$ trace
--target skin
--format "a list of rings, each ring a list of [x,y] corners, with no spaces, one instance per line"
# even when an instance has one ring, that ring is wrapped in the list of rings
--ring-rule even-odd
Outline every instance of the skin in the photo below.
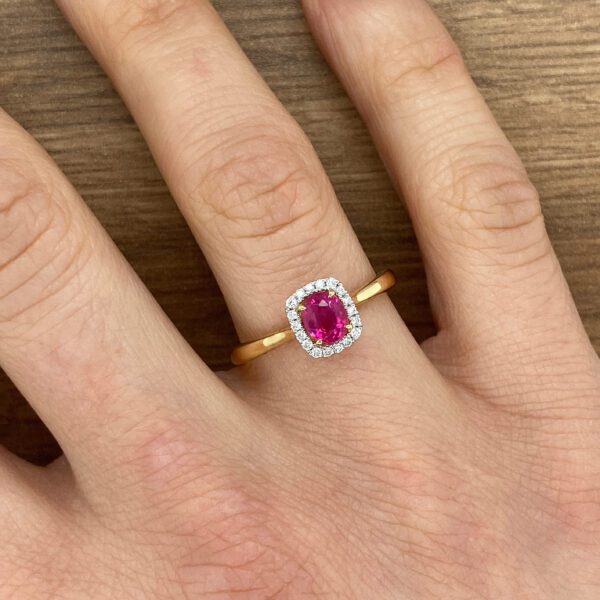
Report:
[[[425,1],[414,0],[304,0],[305,12],[318,44],[359,108],[393,179],[405,197],[424,257],[439,334],[419,347],[385,296],[363,307],[364,333],[358,345],[334,359],[314,361],[293,343],[245,367],[214,375],[188,347],[75,192],[41,148],[3,112],[0,118],[0,363],[59,440],[65,456],[43,470],[3,452],[0,457],[0,596],[3,600],[271,599],[598,599],[600,590],[600,364],[586,336],[544,227],[539,200],[520,162],[469,77],[456,47]],[[281,304],[292,290],[322,274],[338,277],[350,290],[368,281],[373,272],[306,137],[255,72],[211,6],[205,0],[59,0],[59,7],[109,74],[136,119],[177,202],[217,277],[242,340],[264,335],[285,322]]]

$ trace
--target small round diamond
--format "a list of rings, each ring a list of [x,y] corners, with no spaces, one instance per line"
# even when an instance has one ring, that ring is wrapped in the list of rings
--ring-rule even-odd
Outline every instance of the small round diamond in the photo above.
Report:
[[[317,290],[322,290],[326,288],[326,282],[324,279],[320,279],[316,281],[315,285]]]
[[[314,347],[310,352],[311,356],[314,358],[321,358],[323,355],[323,351],[322,349],[318,347]]]
[[[307,338],[302,344],[302,346],[305,350],[309,351],[313,348],[313,344],[311,340]]]
[[[346,336],[341,342],[344,347],[344,348],[348,348],[352,343],[353,341],[351,337],[350,336]]]
[[[323,357],[328,357],[333,355],[334,353],[334,351],[332,347],[327,347],[323,348]]]
[[[344,347],[342,343],[338,343],[333,346],[333,348],[334,352],[338,354],[342,352],[344,349]]]
[[[327,289],[334,290],[335,292],[338,281],[333,278],[328,278],[326,281],[326,285]]]
[[[362,328],[360,327],[354,327],[350,333],[350,337],[351,336],[353,340],[357,340],[360,336],[362,332]]]
[[[286,308],[289,310],[295,310],[298,305],[298,302],[294,295],[287,300],[286,304]]]
[[[300,343],[302,343],[309,339],[308,338],[308,337],[304,330],[301,328],[295,332],[296,338]]]

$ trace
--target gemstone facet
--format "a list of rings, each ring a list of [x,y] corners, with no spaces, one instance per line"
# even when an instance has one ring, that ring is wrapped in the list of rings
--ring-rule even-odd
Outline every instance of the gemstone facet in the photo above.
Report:
[[[292,294],[286,303],[286,313],[291,327],[297,340],[305,351],[314,358],[329,357],[342,352],[353,344],[362,334],[362,324],[354,301],[339,281],[333,278],[325,278],[309,283]]]
[[[314,292],[303,300],[304,310],[300,313],[302,324],[309,337],[315,342],[320,342],[325,345],[329,346],[341,340],[348,333],[347,326],[350,322],[346,309],[336,294],[330,295],[328,291]]]

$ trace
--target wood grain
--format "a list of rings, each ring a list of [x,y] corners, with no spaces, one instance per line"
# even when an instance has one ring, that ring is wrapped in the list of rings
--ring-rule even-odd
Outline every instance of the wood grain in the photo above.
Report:
[[[214,368],[225,367],[230,346],[237,341],[223,301],[215,288],[213,278],[166,189],[137,128],[109,82],[49,0],[0,0],[0,104],[38,139],[67,174],[172,319],[204,359]],[[433,0],[433,4],[463,50],[474,77],[512,142],[518,148],[542,197],[549,231],[596,350],[600,350],[600,3],[595,0]],[[412,230],[359,117],[316,50],[302,18],[299,3],[286,0],[216,0],[215,5],[259,70],[310,136],[375,267],[395,269],[401,280],[392,297],[416,337],[422,339],[433,332],[422,265]],[[7,378],[0,378],[0,441],[23,457],[38,463],[46,463],[59,453],[54,441]]]

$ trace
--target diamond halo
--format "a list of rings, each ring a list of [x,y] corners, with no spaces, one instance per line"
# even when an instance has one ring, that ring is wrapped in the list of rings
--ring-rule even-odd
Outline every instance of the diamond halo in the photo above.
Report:
[[[358,340],[362,332],[362,323],[356,305],[344,287],[337,279],[329,277],[313,281],[300,288],[286,300],[286,314],[292,330],[301,347],[313,358],[326,358],[342,352],[351,346],[354,342]],[[309,335],[304,326],[300,314],[305,299],[316,293],[326,291],[331,295],[335,295],[343,305],[349,322],[348,327],[348,333],[342,338],[330,345],[320,343]]]

